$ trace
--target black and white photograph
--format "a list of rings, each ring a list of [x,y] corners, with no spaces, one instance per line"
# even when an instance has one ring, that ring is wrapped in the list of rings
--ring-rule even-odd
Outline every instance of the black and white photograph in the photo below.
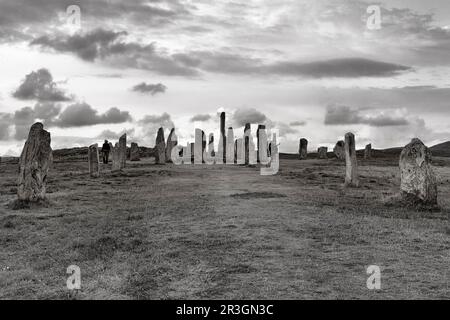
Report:
[[[161,310],[167,316],[192,319],[249,317],[283,319],[281,301],[327,300],[450,300],[450,1],[441,0],[0,0],[0,300],[118,300],[173,301]]]

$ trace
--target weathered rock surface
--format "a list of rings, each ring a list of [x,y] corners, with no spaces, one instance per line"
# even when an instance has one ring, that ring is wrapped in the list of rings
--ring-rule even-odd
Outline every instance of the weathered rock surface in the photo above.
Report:
[[[175,132],[175,128],[172,128],[168,137],[166,147],[166,162],[172,162],[171,153],[172,155],[172,149],[178,145],[178,142],[177,137]]]
[[[345,136],[345,153],[346,167],[345,186],[351,186],[355,187],[359,186],[358,173],[356,153],[355,137],[353,133],[347,133]]]
[[[402,150],[399,162],[401,181],[400,189],[403,197],[414,204],[421,204],[433,206],[437,205],[437,184],[436,177],[431,165],[432,159],[431,151],[425,146],[421,140],[415,138]]]
[[[327,155],[328,149],[327,147],[319,147],[318,150],[318,158],[321,159],[327,159]]]
[[[250,141],[251,129],[251,125],[250,123],[246,123],[245,125],[244,132],[244,146],[245,164],[248,165],[249,165],[250,161]]]
[[[31,126],[30,131],[19,160],[19,167],[18,186],[17,193],[19,202],[38,202],[46,200],[46,187],[48,171],[53,162],[53,158],[51,146],[51,137],[49,132],[43,129],[43,123],[36,123]]]
[[[88,147],[88,156],[89,172],[90,176],[95,178],[100,176],[100,161],[98,148],[98,144],[94,144]]]
[[[166,162],[166,156],[165,158],[166,151],[166,147],[164,135],[164,128],[160,127],[157,134],[155,146],[155,158],[156,164],[165,164]]]
[[[301,138],[299,144],[299,159],[304,160],[302,159],[307,159],[307,152],[308,140],[304,138]]]
[[[121,168],[125,168],[126,164],[127,154],[127,146],[126,148],[127,140],[127,136],[128,135],[124,134],[119,138],[119,147],[118,151],[119,151],[120,164]]]
[[[373,145],[370,144],[366,145],[364,153],[364,159],[370,159],[372,156],[372,146]]]
[[[114,147],[112,148],[110,152],[112,153],[112,170],[113,172],[118,171],[120,171],[122,167],[120,154],[120,150],[119,143],[116,143]]]
[[[130,161],[140,161],[140,153],[139,149],[138,144],[133,142],[132,144],[131,142],[130,153]]]
[[[333,150],[334,153],[337,158],[337,159],[341,160],[345,160],[345,142],[341,140],[337,142]]]

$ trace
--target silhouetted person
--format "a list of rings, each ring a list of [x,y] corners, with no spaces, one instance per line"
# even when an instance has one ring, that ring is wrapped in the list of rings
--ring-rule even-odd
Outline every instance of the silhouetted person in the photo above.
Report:
[[[104,164],[108,164],[109,160],[109,154],[111,150],[109,143],[106,139],[102,147],[103,162]]]

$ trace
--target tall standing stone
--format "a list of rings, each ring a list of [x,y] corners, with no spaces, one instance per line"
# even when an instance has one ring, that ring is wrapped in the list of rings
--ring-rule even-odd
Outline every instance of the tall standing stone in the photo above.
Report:
[[[318,150],[318,158],[321,159],[325,159],[329,158],[327,156],[328,148],[326,147],[319,147]]]
[[[348,186],[355,186],[355,187],[359,186],[358,174],[357,165],[356,150],[355,137],[353,133],[347,133],[345,136],[345,150],[346,168],[345,185]]]
[[[232,127],[228,127],[228,132],[226,140],[227,140],[226,147],[226,164],[234,164],[234,148],[235,150],[234,141],[234,131]]]
[[[194,154],[194,164],[202,164],[203,162],[203,142],[204,134],[202,130],[200,129],[195,129],[195,135]]]
[[[112,172],[119,171],[122,169],[122,164],[120,154],[120,150],[119,143],[116,143],[114,147],[114,148],[111,149],[112,155]]]
[[[166,148],[164,134],[164,128],[160,127],[157,133],[156,141],[155,146],[155,156],[156,164],[165,164],[166,160],[165,153],[166,155]]]
[[[172,128],[168,137],[166,147],[166,162],[172,162],[171,156],[172,150],[172,149],[178,145],[178,142],[177,137],[175,133],[175,128]]]
[[[402,196],[415,204],[417,203],[434,206],[437,205],[437,181],[431,165],[432,160],[431,151],[425,146],[421,140],[414,138],[401,152],[399,164],[400,169],[401,183],[400,188]]]
[[[266,128],[265,125],[258,125],[257,132],[256,131],[257,141],[257,163],[261,162],[260,161],[260,152],[259,148],[260,144],[260,131],[264,130],[264,132]]]
[[[221,150],[223,154],[223,162],[225,165],[226,161],[226,151],[227,139],[225,130],[225,126],[226,116],[225,112],[222,112],[220,116],[220,132],[221,136],[219,139],[219,143],[221,143],[221,146],[219,147],[219,151]]]
[[[337,159],[341,160],[345,160],[345,142],[341,140],[337,142],[333,150],[334,153],[337,158]]]
[[[130,151],[130,161],[140,161],[140,155],[139,148],[137,143],[132,142],[131,144]]]
[[[195,143],[190,143],[191,157],[191,163],[195,163]]]
[[[125,168],[126,164],[127,154],[127,145],[126,147],[127,141],[127,136],[128,135],[124,134],[119,138],[119,150],[120,166],[121,168]]]
[[[246,165],[249,165],[250,159],[250,143],[251,127],[250,123],[246,123],[245,125],[244,132],[244,139],[245,137],[244,144],[245,162]]]
[[[300,160],[307,159],[307,154],[308,140],[304,138],[301,138],[299,144],[299,158]]]
[[[364,153],[364,158],[366,159],[370,159],[372,156],[372,146],[373,145],[369,144],[367,145],[366,145]]]
[[[88,147],[88,158],[89,170],[90,176],[96,178],[100,176],[100,160],[98,148],[98,144],[94,144]]]
[[[51,145],[51,137],[49,132],[43,129],[43,124],[38,122],[32,125],[19,160],[19,170],[17,194],[19,202],[39,202],[46,199],[46,185],[48,172],[53,160]]]

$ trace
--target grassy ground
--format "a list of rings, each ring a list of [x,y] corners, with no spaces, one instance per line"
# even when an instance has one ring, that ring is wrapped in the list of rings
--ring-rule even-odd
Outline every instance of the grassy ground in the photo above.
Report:
[[[76,297],[82,299],[207,299],[257,299],[348,299],[352,298],[377,299],[387,298],[410,299],[450,299],[450,236],[446,217],[450,209],[450,159],[441,158],[435,162],[438,175],[441,212],[422,213],[395,205],[386,205],[386,200],[397,192],[400,183],[396,159],[360,161],[361,188],[343,189],[344,164],[336,160],[281,160],[280,173],[275,176],[260,176],[258,169],[239,166],[158,166],[146,159],[138,163],[130,163],[123,173],[113,174],[106,167],[100,179],[91,179],[87,173],[87,162],[57,162],[52,169],[49,184],[50,208],[14,211],[6,208],[6,204],[15,198],[16,165],[0,163],[0,298],[68,299],[66,268],[74,263],[81,268],[82,288]],[[366,287],[368,265],[380,265],[382,272],[382,290],[372,291]]]

